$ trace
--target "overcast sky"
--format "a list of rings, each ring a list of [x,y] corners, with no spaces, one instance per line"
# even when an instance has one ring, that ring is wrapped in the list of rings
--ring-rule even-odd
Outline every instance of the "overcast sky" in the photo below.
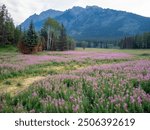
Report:
[[[13,18],[16,25],[20,24],[21,23],[27,18],[31,15],[35,13],[38,14],[41,12],[49,9],[64,10],[71,8],[74,6],[80,6],[85,7],[88,5],[95,5],[99,6],[103,8],[108,8],[126,11],[131,12],[145,16],[150,17],[150,0],[0,0],[0,4],[5,4],[7,7]]]

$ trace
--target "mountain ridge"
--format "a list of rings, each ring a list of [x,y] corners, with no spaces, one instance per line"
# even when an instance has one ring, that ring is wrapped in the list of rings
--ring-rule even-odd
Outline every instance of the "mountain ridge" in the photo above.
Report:
[[[39,15],[35,14],[31,16],[22,23],[21,26],[26,29],[27,29],[31,20],[34,22],[36,30],[40,30],[45,20],[49,17],[53,18],[57,20],[61,23],[63,23],[67,30],[68,34],[76,39],[80,40],[99,39],[105,39],[118,38],[126,36],[128,36],[150,31],[150,18],[131,13],[124,11],[120,11],[112,9],[104,9],[100,7],[96,6],[86,6],[86,8],[81,7],[77,6],[74,6],[73,8],[65,10],[65,11],[52,10],[52,9],[45,11],[41,12]]]

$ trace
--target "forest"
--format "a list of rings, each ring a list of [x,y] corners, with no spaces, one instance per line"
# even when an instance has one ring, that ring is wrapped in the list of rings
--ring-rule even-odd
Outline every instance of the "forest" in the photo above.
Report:
[[[134,36],[126,37],[120,40],[119,45],[121,49],[150,49],[150,32],[145,32],[145,33]]]
[[[146,33],[136,35],[134,36],[130,36],[122,38],[111,40],[91,40],[79,41],[76,43],[77,47],[88,48],[113,48],[128,49],[150,49],[150,32],[144,32]]]
[[[67,35],[66,30],[63,24],[58,23],[57,21],[51,18],[48,18],[45,22],[41,30],[38,32],[35,30],[33,22],[31,20],[29,28],[26,30],[22,29],[22,27],[20,26],[15,27],[13,20],[5,5],[2,5],[0,8],[0,45],[2,46],[9,45],[13,45],[18,47],[21,53],[28,54],[34,53],[40,51],[46,50],[57,51],[74,50],[75,48],[75,42],[72,38]]]

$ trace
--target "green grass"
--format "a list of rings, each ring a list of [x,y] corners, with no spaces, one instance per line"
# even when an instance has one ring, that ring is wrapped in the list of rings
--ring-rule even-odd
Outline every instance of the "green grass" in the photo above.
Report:
[[[75,50],[81,51],[90,51],[103,52],[107,52],[105,53],[110,52],[119,52],[131,54],[137,55],[142,54],[150,54],[150,49],[109,49],[95,48],[87,48],[84,50],[82,48],[78,48]]]
[[[14,46],[10,45],[6,45],[4,46],[0,46],[0,54],[7,53],[14,53],[18,52],[18,49]]]

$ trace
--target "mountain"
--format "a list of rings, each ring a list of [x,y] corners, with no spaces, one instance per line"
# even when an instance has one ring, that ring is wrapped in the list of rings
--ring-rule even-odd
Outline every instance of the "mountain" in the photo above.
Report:
[[[61,23],[63,23],[67,30],[68,34],[76,39],[80,40],[101,39],[109,39],[120,38],[120,37],[133,35],[145,32],[150,32],[150,19],[149,17],[145,17],[135,14],[123,11],[119,11],[110,9],[104,9],[97,6],[88,6],[85,8],[80,7],[76,6],[71,9],[64,11],[49,10],[45,11],[38,15],[35,14],[31,16],[20,25],[24,28],[27,29],[31,20],[33,20],[34,24],[35,24],[36,30],[40,30],[45,20],[49,17],[53,18],[60,22]]]
[[[28,28],[31,21],[33,21],[33,22],[35,25],[36,30],[40,30],[44,22],[48,17],[55,18],[58,16],[62,15],[64,13],[62,11],[58,11],[50,9],[51,10],[44,11],[38,15],[36,14],[34,14],[25,20],[21,25],[23,29],[27,29]]]

